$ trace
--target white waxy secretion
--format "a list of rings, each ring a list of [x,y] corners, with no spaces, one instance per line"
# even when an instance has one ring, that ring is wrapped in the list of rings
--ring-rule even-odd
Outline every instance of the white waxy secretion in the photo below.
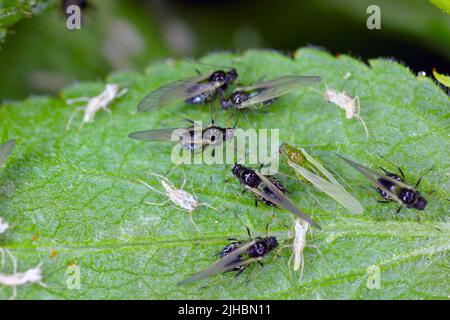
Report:
[[[127,89],[120,90],[119,86],[116,84],[106,84],[105,88],[103,92],[96,96],[91,98],[83,97],[72,99],[66,100],[67,104],[72,104],[82,102],[87,102],[86,106],[76,108],[70,117],[66,129],[69,131],[72,120],[76,113],[80,111],[84,111],[83,119],[79,127],[79,131],[83,127],[84,123],[92,123],[97,112],[102,109],[108,113],[112,120],[112,112],[108,107],[112,101],[126,94]]]
[[[293,244],[294,266],[294,271],[298,271],[301,266],[301,269],[299,281],[301,281],[303,275],[304,263],[304,257],[303,252],[306,246],[306,236],[309,229],[309,223],[306,221],[300,219],[296,219],[294,223],[294,230],[295,234]]]
[[[182,209],[187,211],[190,215],[191,221],[198,231],[197,226],[193,220],[192,216],[192,212],[199,206],[205,206],[210,208],[216,211],[216,209],[209,205],[205,203],[199,203],[195,195],[193,195],[183,189],[186,183],[186,175],[180,188],[176,188],[172,182],[166,177],[153,173],[149,174],[161,178],[161,183],[165,191],[165,192],[160,191],[151,186],[145,182],[141,180],[138,181],[153,191],[157,193],[168,197],[168,199],[161,203],[157,203],[145,202],[146,204],[153,205],[162,206],[166,204],[171,201],[175,204]]]
[[[0,273],[0,285],[11,287],[13,291],[12,296],[8,299],[14,300],[17,294],[17,287],[22,286],[28,284],[38,284],[45,288],[46,286],[42,281],[42,272],[41,268],[42,264],[38,264],[35,268],[30,269],[24,272],[17,272],[17,263],[16,259],[8,249],[0,248],[0,256],[1,266],[0,270],[3,270],[6,260],[5,255],[8,255],[10,257],[13,267],[13,273],[8,275],[6,274]]]
[[[367,127],[363,119],[360,115],[360,103],[358,95],[354,98],[349,96],[344,92],[338,91],[327,86],[324,95],[325,100],[338,106],[346,112],[346,118],[351,119],[354,117],[360,121],[364,128],[366,134],[366,138],[369,139],[369,132]]]
[[[9,228],[10,227],[8,223],[0,217],[0,234],[5,233]]]

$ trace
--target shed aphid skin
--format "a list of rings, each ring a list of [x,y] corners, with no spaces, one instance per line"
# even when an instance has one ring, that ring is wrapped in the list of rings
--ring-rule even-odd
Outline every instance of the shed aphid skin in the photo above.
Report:
[[[302,86],[319,82],[321,81],[321,77],[315,76],[286,75],[267,81],[260,82],[249,86],[242,87],[238,87],[233,91],[228,99],[221,99],[221,107],[226,110],[232,108],[238,109],[249,108],[257,108],[261,106],[265,106],[270,104],[277,98],[290,93]]]
[[[282,154],[289,166],[293,168],[299,180],[311,183],[316,188],[331,197],[352,213],[355,214],[361,214],[364,209],[359,201],[347,192],[344,188],[321,163],[310,155],[302,148],[298,149],[288,144],[284,143],[280,147],[280,153]]]
[[[299,282],[301,282],[303,276],[304,264],[304,257],[303,252],[306,246],[306,236],[310,226],[308,222],[300,219],[295,219],[294,226],[294,232],[295,232],[292,250],[293,250],[294,264],[293,271],[297,271],[301,268]],[[289,259],[289,263],[290,261],[292,259]]]
[[[109,114],[111,121],[112,119],[112,112],[108,107],[114,100],[119,98],[123,96],[129,90],[125,88],[121,90],[117,84],[106,84],[105,88],[103,92],[96,96],[91,98],[83,97],[72,99],[66,100],[67,104],[72,104],[82,102],[87,102],[86,106],[76,108],[70,117],[65,130],[69,130],[74,117],[77,112],[82,111],[84,112],[83,118],[81,123],[78,129],[81,130],[85,123],[93,123],[95,115],[99,110],[103,110]]]
[[[5,254],[9,257],[12,263],[13,267],[13,273],[9,275],[0,273],[0,285],[11,287],[13,291],[12,296],[8,299],[13,300],[17,297],[17,287],[22,286],[28,284],[38,284],[43,287],[48,287],[42,280],[42,271],[41,269],[42,263],[40,263],[34,268],[28,270],[24,272],[17,272],[17,263],[16,259],[8,249],[0,248],[1,264],[0,270],[3,270],[6,262]]]
[[[8,158],[12,152],[15,146],[16,141],[13,139],[12,139],[1,145],[0,146],[0,167],[2,167],[6,162]]]
[[[2,218],[0,216],[0,235],[6,232],[10,227],[8,223]]]
[[[392,201],[397,202],[400,206],[395,213],[398,213],[403,207],[416,209],[420,211],[424,210],[427,205],[427,201],[425,199],[417,189],[425,174],[420,177],[414,186],[407,184],[402,170],[398,167],[401,177],[393,173],[387,171],[382,168],[383,172],[379,172],[370,168],[364,166],[346,158],[336,153],[337,155],[355,169],[365,176],[377,190],[383,198],[384,200],[377,201],[383,203],[388,203]]]
[[[138,105],[138,111],[145,112],[153,110],[157,108],[165,107],[183,101],[188,104],[204,104],[213,100],[218,95],[222,95],[223,91],[238,77],[237,69],[231,68],[228,71],[218,70],[207,74],[189,78],[179,81],[166,84],[147,94]]]
[[[198,231],[199,229],[195,223],[192,216],[192,212],[199,206],[204,206],[216,210],[218,210],[206,203],[199,203],[194,191],[194,195],[191,194],[183,189],[186,183],[186,177],[183,172],[184,178],[183,182],[180,188],[176,188],[172,182],[168,178],[158,174],[154,173],[150,173],[150,175],[157,177],[161,179],[161,183],[163,187],[165,192],[160,191],[141,180],[138,180],[139,182],[150,189],[156,193],[167,197],[169,198],[165,201],[161,203],[144,202],[150,205],[161,206],[165,205],[171,201],[176,205],[183,210],[187,211],[189,213],[191,222]]]
[[[360,121],[364,128],[367,140],[369,138],[369,132],[364,120],[360,115],[360,104],[359,97],[355,95],[355,99],[349,96],[344,92],[340,92],[327,86],[324,93],[324,98],[327,102],[335,104],[346,112],[346,118],[351,119],[354,117]]]

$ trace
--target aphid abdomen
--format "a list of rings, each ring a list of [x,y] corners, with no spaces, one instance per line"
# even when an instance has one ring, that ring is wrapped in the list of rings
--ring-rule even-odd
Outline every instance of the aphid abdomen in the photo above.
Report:
[[[238,242],[240,241],[231,243],[224,247],[220,253],[220,258],[222,258],[227,255],[234,251],[239,247],[241,246],[242,242]],[[242,272],[245,267],[244,266],[240,266],[228,271],[237,271]],[[241,260],[241,255],[240,255],[231,261],[230,260],[230,264],[236,263],[237,262]]]
[[[287,192],[286,188],[276,179],[272,177],[267,177],[274,185],[276,187],[282,192],[285,193]],[[258,197],[258,199],[262,201],[265,204],[269,206],[276,207],[276,205],[272,202],[264,198],[262,198]],[[263,192],[273,197],[276,197],[270,189],[266,186],[265,185],[262,189]]]
[[[396,193],[397,189],[395,184],[388,180],[387,179],[379,178],[378,181],[384,187],[388,190],[393,193]],[[391,200],[391,198],[389,194],[384,191],[380,188],[377,188],[377,190],[383,198],[387,200]],[[403,182],[404,182],[402,178],[398,175],[391,173],[386,174],[386,175],[398,181]]]
[[[221,258],[236,250],[242,243],[240,242],[233,242],[224,247],[220,253],[220,258]]]

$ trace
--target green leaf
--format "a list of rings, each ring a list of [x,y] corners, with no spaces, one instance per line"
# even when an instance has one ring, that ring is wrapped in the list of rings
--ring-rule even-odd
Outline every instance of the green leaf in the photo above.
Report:
[[[18,0],[3,0],[0,4],[0,44],[3,42],[9,28],[18,22],[24,19],[29,18],[46,10],[49,6],[54,6],[55,2],[54,0],[49,1],[47,0],[36,0],[32,1]]]
[[[450,14],[450,1],[448,0],[430,0],[431,2],[448,14]]]
[[[441,74],[439,73],[434,69],[433,70],[433,75],[438,82],[443,85],[450,88],[450,76]]]
[[[415,76],[404,66],[392,60],[374,59],[367,65],[348,56],[334,57],[327,53],[313,49],[300,49],[293,60],[274,51],[249,51],[241,56],[225,53],[208,54],[202,61],[222,65],[236,64],[243,84],[285,74],[319,75],[329,87],[361,98],[361,113],[371,134],[368,142],[359,122],[354,119],[347,120],[343,111],[333,104],[328,104],[319,93],[305,88],[280,99],[268,108],[268,113],[248,112],[238,125],[243,128],[279,128],[281,140],[297,146],[308,145],[308,152],[349,183],[347,189],[366,209],[361,215],[353,215],[327,196],[313,190],[315,201],[298,181],[280,177],[292,194],[292,200],[323,227],[307,240],[313,246],[304,249],[305,265],[302,283],[298,284],[299,273],[288,270],[289,249],[267,259],[263,270],[254,264],[237,279],[199,290],[208,281],[179,287],[175,284],[211,264],[229,237],[247,239],[245,224],[257,235],[264,235],[266,224],[275,212],[276,219],[271,223],[269,232],[283,241],[289,237],[284,225],[293,223],[293,215],[260,204],[256,209],[251,195],[241,195],[242,187],[231,177],[230,167],[195,165],[173,169],[169,177],[177,187],[182,184],[184,170],[188,178],[187,192],[192,185],[200,201],[219,209],[218,213],[202,206],[192,214],[200,232],[196,231],[187,213],[168,206],[148,206],[143,201],[162,202],[167,198],[153,192],[136,181],[141,179],[160,189],[158,181],[145,174],[151,172],[165,174],[170,168],[171,144],[133,141],[126,136],[131,132],[144,129],[183,126],[185,117],[210,122],[208,107],[180,105],[144,114],[137,113],[135,106],[148,91],[168,82],[195,75],[195,68],[206,68],[187,61],[163,62],[150,65],[145,73],[116,73],[106,80],[131,88],[126,95],[112,104],[113,124],[106,112],[98,112],[94,123],[85,125],[81,131],[64,131],[67,121],[75,107],[66,105],[62,98],[49,96],[33,97],[21,102],[8,102],[0,107],[0,141],[17,138],[16,148],[0,175],[0,214],[13,227],[0,238],[0,245],[11,250],[18,260],[19,272],[43,263],[43,278],[48,288],[31,285],[18,288],[18,298],[36,299],[123,298],[129,299],[198,298],[301,299],[305,298],[408,299],[448,299],[450,232],[449,215],[448,112],[450,105],[449,97],[428,78]],[[374,169],[381,165],[393,171],[394,167],[379,157],[378,152],[402,168],[412,184],[429,168],[434,168],[424,179],[420,187],[429,204],[417,224],[415,211],[405,210],[394,216],[397,206],[376,203],[377,195],[366,187],[366,180],[332,153],[337,152]],[[101,91],[104,84],[97,82],[79,84],[64,91],[61,97],[93,96]],[[368,289],[368,270],[376,270],[380,268],[381,289]],[[73,283],[74,264],[80,268],[80,288],[70,290],[65,283]],[[215,122],[225,126],[230,114],[217,110]],[[10,297],[11,289],[0,290],[0,298]],[[214,277],[212,281],[226,279],[226,275]],[[231,181],[224,184],[224,173]],[[288,166],[282,166],[280,171],[287,172]],[[12,272],[10,263],[4,272]],[[80,113],[73,124],[82,120]]]

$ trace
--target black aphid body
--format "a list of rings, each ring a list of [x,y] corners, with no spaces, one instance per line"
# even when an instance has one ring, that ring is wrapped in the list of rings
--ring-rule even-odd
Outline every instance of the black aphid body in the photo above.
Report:
[[[384,179],[381,177],[377,179],[380,184],[393,194],[395,194],[406,208],[413,208],[419,210],[424,210],[428,202],[422,197],[420,192],[411,188],[400,187],[388,179]],[[400,182],[405,183],[403,178],[393,173],[384,170],[386,175]],[[386,192],[379,188],[377,188],[378,191],[383,198],[387,200],[392,201],[391,196]]]
[[[266,255],[271,251],[278,246],[277,240],[276,237],[270,236],[271,237],[261,238],[259,237],[255,238],[256,242],[256,243],[247,250],[248,255],[253,258],[262,257]]]
[[[241,183],[241,184],[246,185],[253,188],[257,188],[261,184],[261,180],[257,175],[254,170],[246,167],[236,163],[232,169],[232,173],[238,178]]]
[[[385,188],[393,193],[396,193],[397,186],[392,182],[389,180],[381,178],[378,178],[379,183],[383,185]],[[391,198],[388,193],[379,188],[377,188],[378,191],[383,198],[387,200],[391,200]],[[403,182],[405,181],[399,176],[393,173],[391,173],[387,172],[386,175],[398,181]]]
[[[260,188],[262,192],[268,195],[273,198],[276,197],[268,187],[261,183],[262,181],[258,176],[253,169],[245,167],[239,164],[235,164],[232,170],[233,174],[237,177],[242,184],[248,186],[252,188]],[[281,192],[286,193],[287,191],[281,183],[276,179],[267,175],[267,179],[273,183]],[[256,198],[261,201],[265,204],[271,206],[276,206],[274,203],[266,199],[256,195]]]
[[[266,255],[271,251],[278,246],[277,238],[273,236],[268,237],[264,238],[259,237],[255,238],[256,242],[251,246],[247,249],[246,254],[247,253],[249,257],[254,258],[264,257]],[[221,258],[229,254],[234,251],[244,243],[240,241],[236,241],[231,243],[224,247],[220,253]],[[239,266],[229,271],[237,271],[242,272],[246,266]],[[242,260],[242,255],[239,255],[232,261],[229,263],[234,263]]]
[[[186,103],[191,104],[203,104],[211,101],[217,94],[221,94],[228,86],[230,84],[236,79],[238,75],[236,69],[232,69],[228,72],[226,72],[221,70],[213,72],[206,82],[213,83],[221,83],[221,85],[215,90],[208,91],[185,100]],[[193,92],[197,90],[199,85],[203,84],[199,82],[198,86],[194,86],[188,91]]]

